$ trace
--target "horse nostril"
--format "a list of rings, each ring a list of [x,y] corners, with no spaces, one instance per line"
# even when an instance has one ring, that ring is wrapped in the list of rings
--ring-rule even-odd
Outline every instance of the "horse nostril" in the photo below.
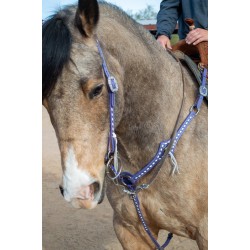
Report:
[[[60,184],[59,186],[60,191],[62,195],[63,197],[64,195],[64,190],[62,186]]]
[[[95,195],[99,193],[100,187],[100,186],[99,182],[95,182],[92,184],[94,188],[94,193]]]

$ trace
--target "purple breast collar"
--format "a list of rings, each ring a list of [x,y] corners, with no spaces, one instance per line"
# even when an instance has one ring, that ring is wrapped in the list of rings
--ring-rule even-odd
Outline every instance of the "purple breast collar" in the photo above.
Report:
[[[148,188],[150,184],[137,185],[138,181],[144,176],[150,172],[151,170],[165,159],[164,154],[171,141],[171,139],[166,140],[161,142],[157,152],[150,162],[136,173],[132,174],[128,172],[122,172],[122,168],[119,162],[118,156],[117,139],[115,132],[115,94],[118,90],[118,85],[116,79],[110,75],[103,53],[98,40],[97,41],[97,47],[102,60],[102,66],[108,83],[109,99],[110,129],[108,143],[108,148],[106,158],[107,176],[113,180],[116,185],[122,186],[125,193],[129,194],[134,203],[136,210],[145,230],[157,249],[164,249],[169,243],[174,234],[169,233],[167,239],[161,247],[153,236],[142,214],[137,193],[142,190]],[[179,172],[177,162],[174,156],[176,145],[190,123],[199,112],[203,99],[207,95],[206,80],[207,70],[205,67],[202,74],[202,83],[199,90],[198,96],[194,104],[190,109],[189,113],[177,131],[170,150],[168,154],[173,165],[172,174]]]

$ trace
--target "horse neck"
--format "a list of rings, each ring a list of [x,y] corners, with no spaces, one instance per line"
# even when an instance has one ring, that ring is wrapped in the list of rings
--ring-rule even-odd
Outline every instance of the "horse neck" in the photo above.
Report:
[[[119,34],[115,33],[116,35],[101,36],[101,41],[105,48],[105,53],[107,56],[107,62],[116,77],[121,80],[120,84],[122,88],[117,99],[116,111],[117,122],[116,132],[118,136],[119,150],[122,158],[130,164],[125,168],[137,168],[148,162],[156,152],[160,142],[169,138],[173,130],[178,114],[181,103],[182,93],[181,76],[178,64],[168,53],[164,52],[150,36],[145,37],[150,40],[146,43],[138,38],[134,39],[128,32],[124,34],[124,30]],[[112,62],[116,64],[116,68],[112,66]]]

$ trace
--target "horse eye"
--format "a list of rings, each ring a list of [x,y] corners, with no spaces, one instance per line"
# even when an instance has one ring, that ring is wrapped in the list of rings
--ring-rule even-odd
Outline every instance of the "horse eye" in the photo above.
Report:
[[[100,95],[102,91],[104,85],[102,84],[99,85],[92,90],[90,94],[90,98],[92,99]]]

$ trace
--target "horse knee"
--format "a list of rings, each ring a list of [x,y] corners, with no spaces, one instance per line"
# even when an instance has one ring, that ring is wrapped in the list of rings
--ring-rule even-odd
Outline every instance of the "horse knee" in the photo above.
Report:
[[[208,243],[207,238],[206,240],[203,236],[202,237],[199,233],[196,238],[196,241],[199,248],[199,250],[207,250],[208,248]]]
[[[206,250],[208,249],[208,245],[207,228],[207,224],[205,223],[204,225],[197,230],[196,235],[196,241],[198,246],[200,250]]]

